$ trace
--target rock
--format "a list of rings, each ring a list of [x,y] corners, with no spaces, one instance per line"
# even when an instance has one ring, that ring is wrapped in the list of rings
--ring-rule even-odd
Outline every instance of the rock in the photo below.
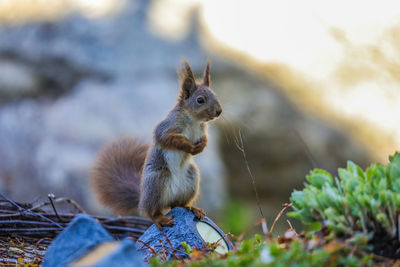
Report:
[[[196,248],[204,251],[207,247],[207,242],[211,244],[214,243],[219,244],[217,249],[215,251],[218,253],[225,254],[233,249],[233,246],[231,242],[221,230],[207,217],[200,220],[190,211],[182,207],[176,207],[166,214],[169,216],[173,216],[175,223],[173,226],[164,226],[162,233],[155,224],[151,225],[139,238],[140,241],[136,242],[139,251],[141,251],[144,255],[144,259],[147,261],[154,256],[154,252],[159,253],[165,250],[167,259],[168,259],[173,255],[178,258],[189,258],[182,243],[184,242],[193,249]],[[205,227],[203,231],[199,230],[201,227]],[[154,248],[151,250],[148,248],[150,247]]]
[[[130,237],[125,238],[120,241],[116,241],[103,227],[97,220],[87,215],[78,214],[59,235],[58,235],[47,249],[43,263],[43,267],[62,266],[92,266],[96,267],[111,266],[132,266],[145,267],[149,266],[143,260],[142,256],[138,251],[134,242]]]
[[[94,70],[84,68],[71,61],[67,58],[49,56],[39,59],[21,55],[18,51],[0,50],[0,96],[2,96],[2,101],[0,101],[0,105],[6,103],[11,100],[17,100],[23,98],[55,98],[67,93],[80,81],[84,79],[90,79],[107,80],[105,74],[99,73]]]
[[[7,60],[0,60],[0,96],[3,98],[7,97],[14,98],[24,95],[30,95],[35,94],[38,89],[39,82],[33,70],[27,66],[20,63]]]

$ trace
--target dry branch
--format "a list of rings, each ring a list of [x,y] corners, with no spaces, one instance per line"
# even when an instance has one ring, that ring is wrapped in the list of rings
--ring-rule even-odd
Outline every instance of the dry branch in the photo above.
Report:
[[[47,247],[51,242],[68,224],[78,213],[65,213],[55,210],[51,202],[47,202],[34,207],[30,204],[20,203],[15,202],[0,193],[0,211],[0,264],[14,264],[21,260],[25,263],[40,264],[43,259],[44,254]],[[94,216],[114,238],[119,239],[129,236],[137,238],[143,234],[144,232],[152,223],[149,219],[134,216],[116,217]],[[53,203],[65,202],[75,207],[80,207],[76,202],[65,198],[53,199]],[[41,208],[50,205],[54,210],[54,214],[43,210]]]

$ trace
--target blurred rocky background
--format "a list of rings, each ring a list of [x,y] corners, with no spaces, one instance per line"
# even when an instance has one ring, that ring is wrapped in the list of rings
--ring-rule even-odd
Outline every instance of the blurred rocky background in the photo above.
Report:
[[[137,136],[147,141],[151,140],[152,128],[173,106],[178,90],[176,71],[183,57],[189,60],[196,74],[201,75],[208,57],[212,62],[212,86],[223,103],[223,117],[210,127],[210,142],[205,152],[196,157],[203,178],[200,205],[220,221],[233,221],[227,225],[237,231],[253,222],[257,216],[255,197],[240,145],[241,136],[249,165],[255,178],[264,211],[270,223],[295,188],[300,189],[309,170],[318,166],[334,173],[350,159],[364,167],[374,160],[383,161],[388,147],[396,148],[397,142],[384,143],[386,150],[377,152],[379,142],[369,142],[367,136],[377,141],[379,133],[356,135],[361,128],[358,117],[344,119],[325,110],[315,99],[316,92],[304,76],[281,64],[267,64],[213,37],[212,32],[207,26],[207,5],[203,6],[197,1],[102,0],[95,4],[85,1],[33,1],[16,0],[0,3],[1,24],[0,29],[0,191],[16,201],[31,201],[36,197],[46,198],[49,192],[74,199],[91,213],[104,214],[108,212],[98,204],[88,185],[88,176],[97,151],[109,141],[125,136]],[[326,97],[321,89],[321,99]],[[366,114],[374,109],[365,109]],[[362,133],[370,131],[364,127]]]

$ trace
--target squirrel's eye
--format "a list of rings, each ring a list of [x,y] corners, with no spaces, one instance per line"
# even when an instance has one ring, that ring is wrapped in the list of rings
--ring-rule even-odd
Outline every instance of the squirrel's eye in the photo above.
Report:
[[[206,102],[205,101],[204,97],[201,97],[201,96],[196,99],[196,100],[198,104],[202,104]]]

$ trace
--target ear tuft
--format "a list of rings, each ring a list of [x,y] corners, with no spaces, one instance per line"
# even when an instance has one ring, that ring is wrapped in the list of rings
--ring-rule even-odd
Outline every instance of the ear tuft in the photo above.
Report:
[[[180,80],[181,88],[181,96],[185,99],[189,98],[191,94],[195,91],[197,87],[196,85],[194,76],[191,68],[188,62],[184,59],[182,63],[181,71],[178,74]]]
[[[208,88],[211,84],[210,77],[210,60],[207,60],[207,64],[205,70],[204,69],[203,81],[203,85],[207,86]]]
[[[187,77],[183,82],[182,87],[187,88],[185,89],[190,89],[193,85],[193,80],[189,77]]]

